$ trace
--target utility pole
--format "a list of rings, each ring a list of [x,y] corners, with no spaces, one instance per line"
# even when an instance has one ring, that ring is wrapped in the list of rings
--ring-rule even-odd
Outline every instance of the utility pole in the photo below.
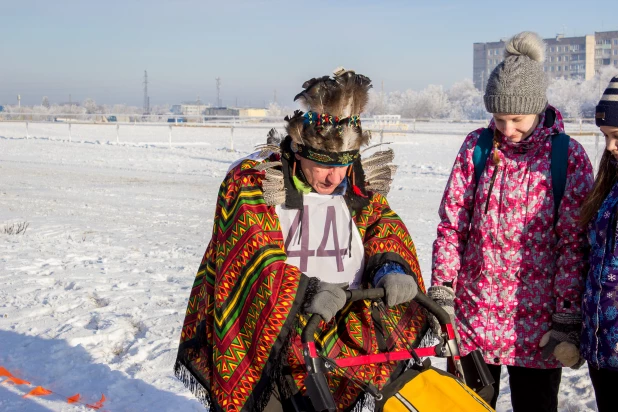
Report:
[[[148,88],[148,77],[146,69],[144,72],[144,83],[143,81],[144,86],[144,90],[143,109],[143,114],[148,115],[150,111],[149,103]]]
[[[221,107],[220,92],[221,82],[221,78],[218,77],[214,80],[216,80],[217,94],[217,107]]]
[[[18,108],[22,107],[21,106],[21,96],[18,94],[17,96]]]

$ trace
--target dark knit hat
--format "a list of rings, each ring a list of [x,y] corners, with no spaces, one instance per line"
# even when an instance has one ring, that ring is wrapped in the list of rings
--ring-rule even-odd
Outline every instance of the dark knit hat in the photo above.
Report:
[[[618,75],[617,77],[612,78],[599,103],[596,107],[596,113],[595,117],[597,126],[607,126],[618,127]]]
[[[510,39],[505,46],[505,59],[492,72],[488,80],[484,97],[485,107],[489,113],[514,114],[538,114],[543,112],[547,105],[546,91],[548,86],[548,82],[543,66],[545,50],[545,45],[541,38],[535,33],[529,32],[522,32]]]

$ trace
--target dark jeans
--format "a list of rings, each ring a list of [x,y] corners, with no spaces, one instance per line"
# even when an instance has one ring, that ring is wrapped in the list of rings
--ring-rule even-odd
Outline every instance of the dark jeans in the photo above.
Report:
[[[616,399],[615,392],[618,385],[618,371],[614,371],[607,369],[597,369],[589,364],[589,374],[594,388],[597,406],[599,412],[616,411]]]
[[[509,382],[513,412],[557,412],[558,396],[559,387],[561,379],[562,368],[548,369],[537,369],[512,366],[507,366],[507,370],[509,375]],[[501,366],[487,364],[495,380],[494,387],[494,397],[490,405],[495,409],[500,387],[500,380]]]

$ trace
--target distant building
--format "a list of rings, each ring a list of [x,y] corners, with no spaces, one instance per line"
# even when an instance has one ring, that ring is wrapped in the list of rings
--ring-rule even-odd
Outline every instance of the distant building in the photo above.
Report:
[[[210,105],[205,104],[199,100],[196,101],[184,102],[171,106],[170,111],[172,114],[181,115],[186,115],[201,116],[204,112]]]
[[[544,68],[551,78],[560,78],[588,80],[594,77],[595,73],[604,66],[613,66],[618,67],[618,31],[609,31],[607,32],[597,32],[593,35],[588,35],[577,37],[565,37],[559,34],[554,38],[543,40],[547,43],[546,57]],[[505,38],[498,42],[478,43],[473,43],[473,79],[475,86],[482,92],[493,69],[504,59]]]
[[[239,116],[246,117],[263,117],[267,116],[268,112],[267,109],[263,108],[240,108],[239,111]]]
[[[239,116],[239,112],[238,109],[223,107],[210,107],[205,110],[205,115],[210,116]]]
[[[611,66],[618,67],[618,31],[612,31],[608,32],[595,32],[595,68],[598,69],[604,66]]]

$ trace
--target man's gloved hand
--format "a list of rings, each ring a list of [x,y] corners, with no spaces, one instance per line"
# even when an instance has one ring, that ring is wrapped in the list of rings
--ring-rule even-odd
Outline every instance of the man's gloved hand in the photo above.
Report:
[[[329,322],[335,315],[345,305],[346,299],[345,291],[350,284],[346,282],[342,283],[329,283],[320,281],[318,289],[312,300],[306,309],[305,312],[309,314],[318,314],[322,317],[324,321]]]
[[[581,327],[581,314],[574,314],[556,313],[552,315],[552,329],[542,337],[539,346],[543,348],[542,355],[545,360],[549,359],[552,355],[565,367],[570,367],[573,369],[577,369],[583,365],[584,361],[581,357],[579,351]]]
[[[427,296],[434,300],[435,302],[447,312],[450,318],[458,340],[459,338],[454,323],[454,300],[455,296],[454,291],[451,287],[445,286],[431,286],[427,292]],[[441,325],[436,317],[430,314],[430,328],[436,336],[440,336],[442,333]]]
[[[397,273],[390,273],[381,278],[376,285],[377,288],[384,288],[385,292],[385,299],[387,306],[392,307],[412,300],[416,295],[418,291],[418,287],[413,277],[405,274]]]

